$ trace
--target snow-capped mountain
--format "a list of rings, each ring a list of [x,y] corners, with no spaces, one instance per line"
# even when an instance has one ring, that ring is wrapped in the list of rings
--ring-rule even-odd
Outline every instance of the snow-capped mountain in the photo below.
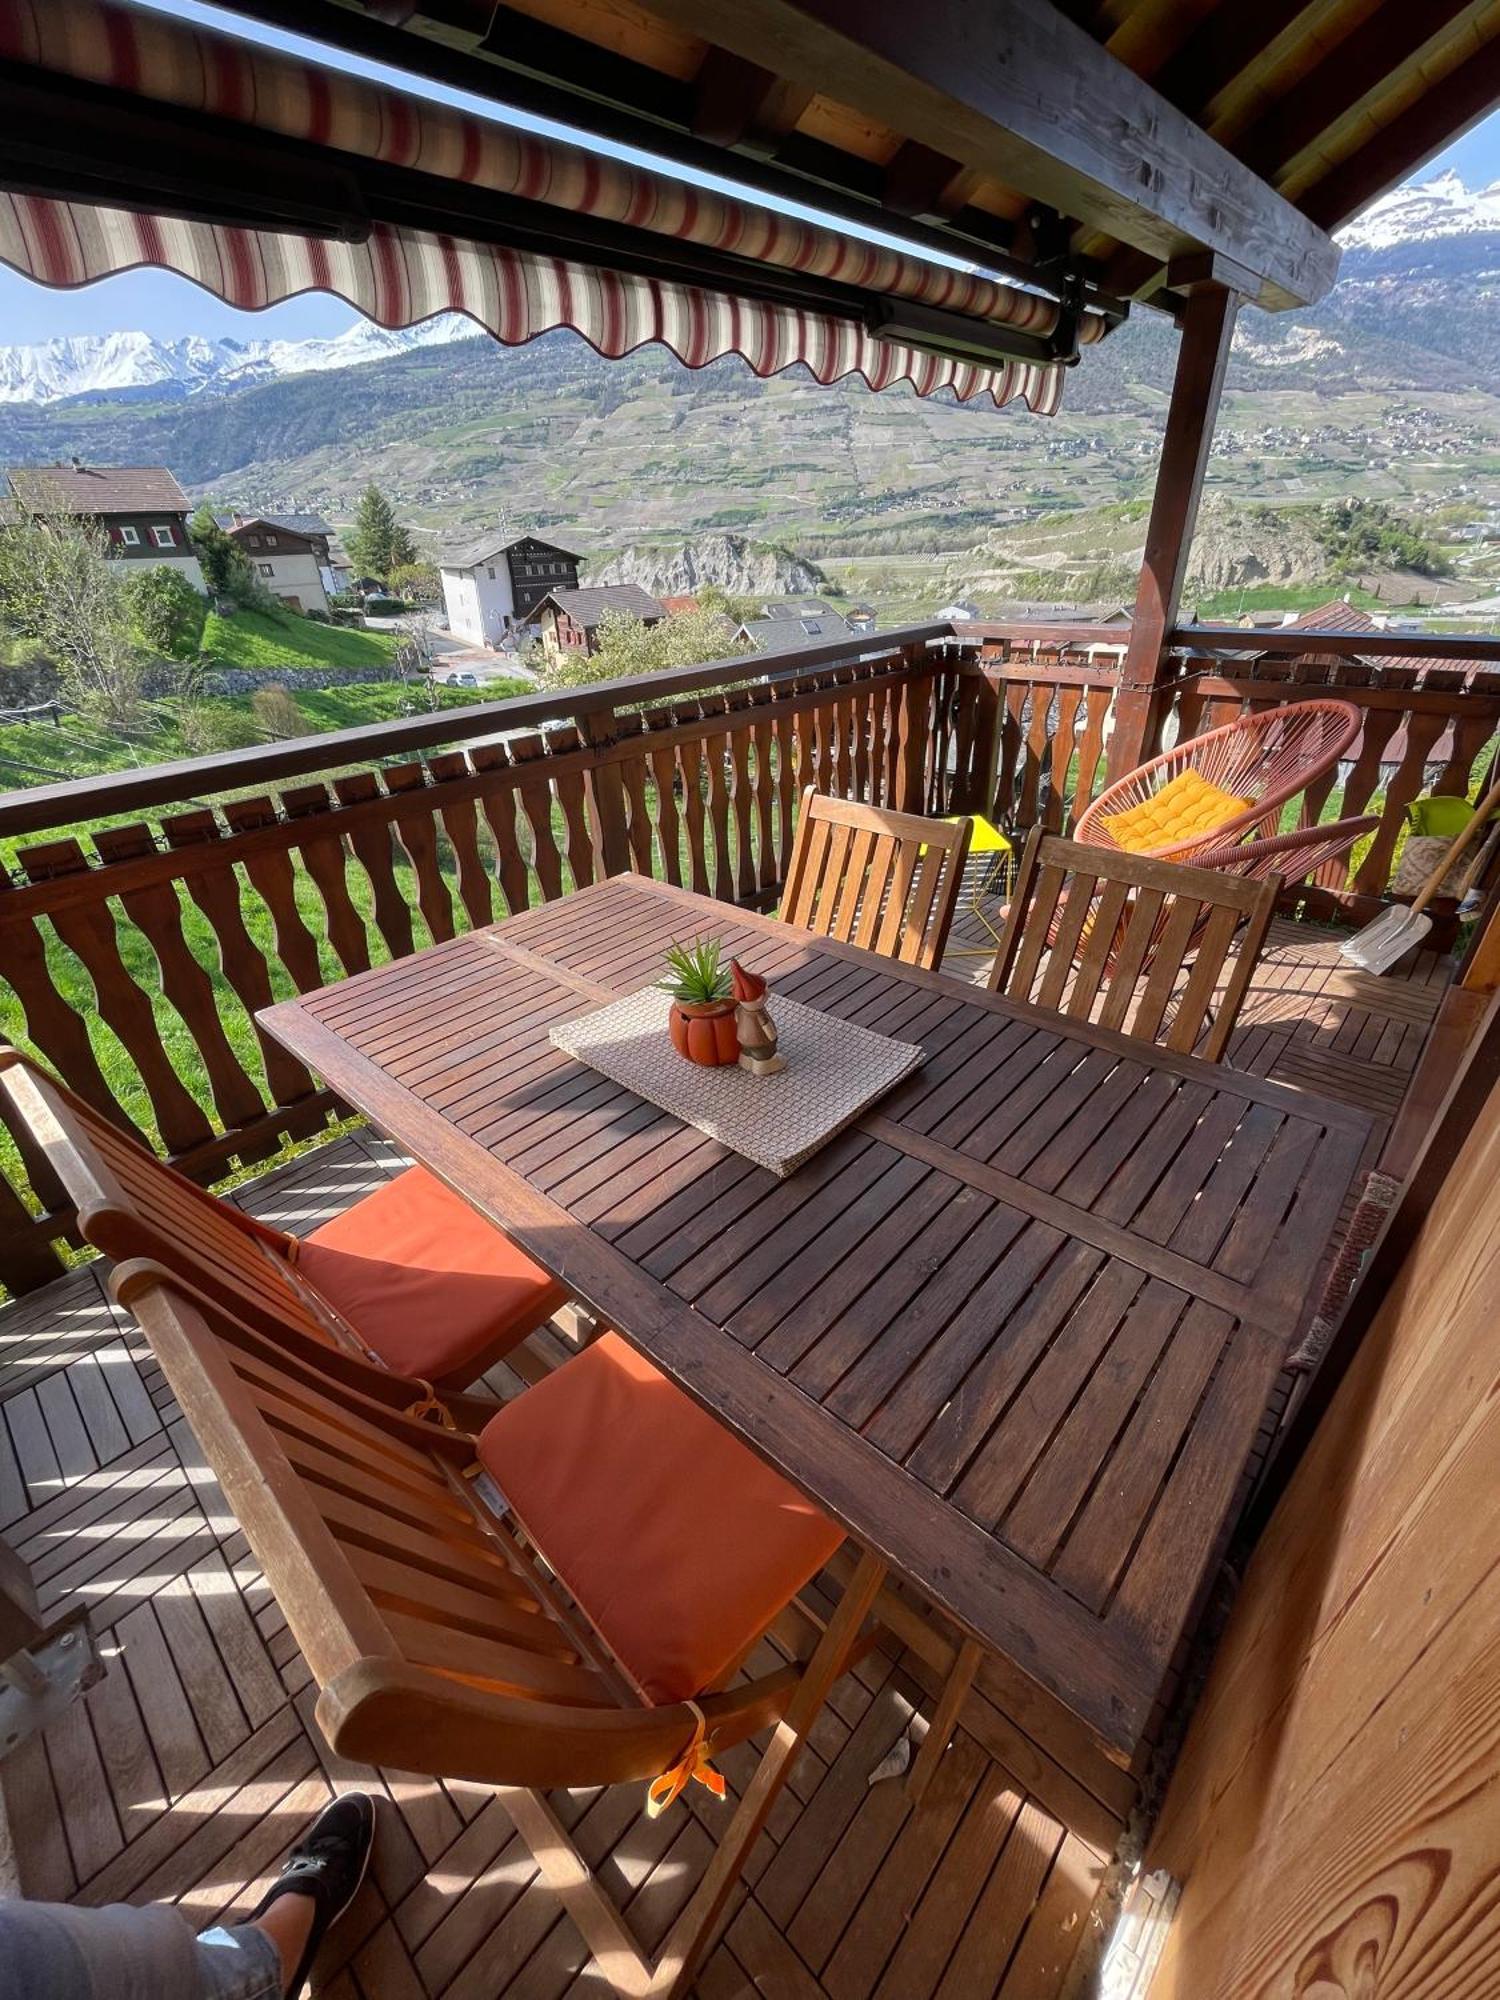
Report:
[[[1500,181],[1472,191],[1455,171],[1448,170],[1425,182],[1406,185],[1381,198],[1337,235],[1347,250],[1385,250],[1407,243],[1431,243],[1434,239],[1500,231]]]
[[[391,331],[360,318],[338,337],[297,340],[213,340],[195,335],[165,342],[138,331],[67,337],[29,346],[0,347],[0,403],[43,405],[81,396],[193,395],[286,376],[354,367],[427,347],[478,336],[482,329],[461,314],[446,314],[409,328]]]

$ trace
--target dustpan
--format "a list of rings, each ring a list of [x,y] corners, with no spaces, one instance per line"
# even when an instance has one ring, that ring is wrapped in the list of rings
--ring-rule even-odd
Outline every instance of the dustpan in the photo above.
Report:
[[[1455,838],[1408,907],[1394,906],[1341,945],[1341,954],[1347,961],[1375,975],[1390,969],[1429,934],[1433,925],[1424,910],[1438,891],[1454,863],[1500,802],[1500,778],[1488,788],[1467,825]]]

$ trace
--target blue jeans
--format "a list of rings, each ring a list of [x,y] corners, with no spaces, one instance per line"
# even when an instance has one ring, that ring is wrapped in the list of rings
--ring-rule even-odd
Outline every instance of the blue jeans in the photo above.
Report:
[[[138,1908],[118,1903],[96,1908],[19,1901],[0,1901],[0,1994],[7,2000],[281,2000],[283,1985],[279,1953],[269,1937],[256,1927],[216,1928],[196,1935],[178,1910],[161,1904]]]

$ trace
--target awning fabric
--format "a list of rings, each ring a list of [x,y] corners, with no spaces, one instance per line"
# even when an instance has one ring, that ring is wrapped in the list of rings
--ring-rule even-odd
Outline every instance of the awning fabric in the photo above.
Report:
[[[945,387],[964,400],[988,393],[998,405],[1017,398],[1048,415],[1060,405],[1063,368],[1025,363],[968,363],[873,337],[856,318],[739,298],[707,289],[433,233],[376,224],[367,240],[353,244],[15,194],[0,196],[0,259],[44,284],[72,286],[144,264],[178,270],[235,306],[257,308],[312,288],[337,293],[381,325],[399,328],[448,309],[467,313],[509,345],[567,325],[611,357],[656,340],[694,367],[736,352],[761,376],[801,362],[823,383],[858,373],[876,390],[906,380],[923,396]],[[1037,334],[1050,333],[1058,316],[1054,302],[975,274],[959,272],[624,163],[109,0],[0,0],[0,58],[353,155],[545,204],[767,266]],[[1080,339],[1097,339],[1101,322],[1085,315]]]

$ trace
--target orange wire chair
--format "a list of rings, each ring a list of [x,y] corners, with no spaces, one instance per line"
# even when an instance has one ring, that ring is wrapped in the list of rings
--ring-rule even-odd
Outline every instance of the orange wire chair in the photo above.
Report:
[[[1211,829],[1145,851],[1155,857],[1247,872],[1268,873],[1257,839],[1256,867],[1245,869],[1244,837],[1261,828],[1274,829],[1281,808],[1336,764],[1361,730],[1360,713],[1352,704],[1332,699],[1315,699],[1260,709],[1181,743],[1106,788],[1079,817],[1072,836],[1079,841],[1116,849],[1120,846],[1104,823],[1107,818],[1148,802],[1173,778],[1190,769],[1232,795],[1250,801],[1244,810]],[[1305,868],[1286,865],[1299,841],[1321,851],[1338,829],[1355,827],[1346,844],[1351,846],[1365,826],[1349,820],[1272,837],[1264,846],[1279,842],[1274,870],[1294,882],[1335,856],[1322,851]]]

